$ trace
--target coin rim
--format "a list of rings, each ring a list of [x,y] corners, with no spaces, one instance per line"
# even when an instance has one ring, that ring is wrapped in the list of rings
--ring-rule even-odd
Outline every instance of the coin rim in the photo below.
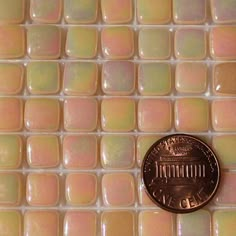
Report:
[[[153,143],[147,151],[143,159],[141,169],[141,181],[144,186],[145,192],[146,192],[148,196],[154,204],[163,209],[173,213],[178,213],[183,214],[193,212],[198,210],[202,208],[208,204],[212,199],[215,195],[219,187],[221,180],[221,170],[219,161],[216,154],[212,148],[206,143],[201,139],[195,136],[187,134],[179,133],[177,134],[173,134],[165,136],[159,139],[154,143]],[[144,168],[145,162],[153,149],[156,146],[161,142],[168,139],[177,136],[182,136],[193,139],[199,142],[208,148],[212,153],[216,162],[217,166],[218,174],[218,178],[213,192],[212,192],[207,200],[201,204],[195,207],[183,210],[179,209],[175,209],[164,205],[156,201],[152,195],[149,192],[146,186],[144,176]]]

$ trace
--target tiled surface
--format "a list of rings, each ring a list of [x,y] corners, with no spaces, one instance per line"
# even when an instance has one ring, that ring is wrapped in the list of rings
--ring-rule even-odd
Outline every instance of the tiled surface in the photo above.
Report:
[[[0,205],[0,235],[15,236],[57,236],[61,235],[106,236],[153,235],[196,236],[234,236],[236,215],[235,181],[236,161],[235,155],[236,135],[236,43],[236,0],[192,0],[190,5],[187,0],[26,0],[0,0]],[[205,209],[192,214],[182,215],[171,214],[161,210],[150,201],[140,180],[140,169],[144,155],[150,145],[163,136],[177,132],[185,132],[199,136],[212,145],[217,154],[223,171],[221,185],[215,198]]]

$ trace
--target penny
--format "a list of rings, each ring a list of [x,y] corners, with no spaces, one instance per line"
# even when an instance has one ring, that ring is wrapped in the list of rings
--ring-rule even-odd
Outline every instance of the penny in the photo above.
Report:
[[[185,213],[192,212],[206,205],[216,193],[220,179],[220,170],[219,163],[215,154],[208,145],[196,137],[184,134],[177,134],[167,136],[159,140],[150,147],[145,156],[142,165],[142,180],[145,186],[148,195],[154,203],[155,203],[160,207],[171,212],[178,213]]]

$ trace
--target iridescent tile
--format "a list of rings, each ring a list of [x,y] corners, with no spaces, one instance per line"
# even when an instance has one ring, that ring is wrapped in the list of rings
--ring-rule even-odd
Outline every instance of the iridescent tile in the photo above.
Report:
[[[172,5],[171,0],[137,0],[137,18],[139,23],[142,24],[148,24],[152,25],[159,24],[168,24],[171,19],[172,12],[171,5]]]
[[[107,59],[128,59],[132,57],[133,57],[134,52],[135,48],[134,41],[134,34],[133,29],[128,27],[122,26],[116,27],[107,27],[102,29],[101,34],[101,44],[103,56]]]
[[[170,100],[163,99],[159,99],[149,98],[147,99],[140,99],[138,105],[138,127],[140,131],[145,132],[165,132],[170,130],[172,126],[172,105]]]
[[[26,5],[25,0],[5,0],[1,0],[0,3],[0,23],[15,24],[19,24],[23,22],[25,17],[25,7]]]
[[[75,26],[77,27],[69,27],[67,33],[65,51],[67,56],[72,58],[91,59],[95,57],[96,57],[98,48],[98,32],[96,28],[90,28]]]
[[[180,24],[201,24],[205,22],[207,18],[207,0],[192,0],[190,5],[188,0],[173,0],[173,18],[175,23]]]
[[[209,126],[209,105],[207,100],[200,98],[181,98],[176,100],[175,105],[175,127],[177,131],[184,132],[205,132],[208,130]]]
[[[41,95],[54,94],[58,93],[60,88],[60,67],[59,63],[55,62],[51,62],[47,61],[48,62],[39,61],[41,62],[31,62],[27,64],[27,70],[26,68],[27,76],[27,87],[28,91],[32,94],[38,95],[41,94]]]
[[[99,71],[98,64],[90,62],[71,62],[65,64],[63,82],[63,89],[65,94],[68,95],[93,95],[96,93],[97,89],[99,75]]]
[[[144,28],[139,31],[138,47],[139,53],[140,58],[145,59],[157,59],[161,60],[168,59],[171,55],[172,48],[171,37],[171,32],[167,29],[158,29],[148,28]]]
[[[236,59],[236,43],[235,45],[236,37],[236,26],[219,26],[211,29],[209,37],[210,51],[210,53],[213,59],[220,60],[232,60]]]
[[[0,94],[3,95],[15,95],[21,93],[23,89],[24,79],[24,66],[20,64],[6,63],[1,63],[0,66]]]
[[[38,23],[51,23],[49,24],[57,23],[60,21],[62,8],[62,0],[39,0],[41,1],[35,0],[30,0],[30,16],[32,20]]]
[[[176,30],[175,35],[174,43],[175,47],[175,55],[177,59],[190,60],[200,60],[205,58],[207,54],[207,40],[206,33],[203,29],[193,28],[181,28]]]
[[[133,0],[101,0],[101,8],[103,20],[105,23],[112,24],[121,24],[128,23],[132,20],[133,16]]]
[[[136,125],[135,103],[134,99],[128,98],[111,98],[107,99],[103,99],[101,105],[101,124],[104,131],[115,132],[124,132],[134,130]]]
[[[138,70],[138,89],[140,94],[146,96],[160,96],[167,95],[171,92],[172,82],[172,78],[171,65],[166,63],[143,63],[139,65]]]
[[[133,62],[125,61],[109,61],[107,62],[103,63],[101,80],[102,84],[102,89],[105,94],[112,95],[129,95],[133,93],[135,89],[136,70],[135,65]]]
[[[24,57],[25,53],[25,31],[24,27],[17,25],[0,25],[0,36],[1,34],[0,41],[0,59],[15,59]]]
[[[64,17],[67,23],[72,24],[91,24],[96,22],[98,15],[98,0],[64,0]]]
[[[28,54],[31,59],[56,59],[60,58],[61,54],[61,45],[62,41],[61,36],[61,30],[59,27],[52,25],[30,25],[27,31],[27,48]]]
[[[106,169],[129,169],[133,167],[135,160],[135,140],[133,136],[121,135],[104,135],[106,136],[102,136],[100,148],[101,165]]]
[[[210,1],[211,5],[211,11],[212,17],[214,22],[219,24],[223,23],[222,24],[236,23],[236,1],[234,0],[223,0],[225,1],[219,0],[212,0]]]

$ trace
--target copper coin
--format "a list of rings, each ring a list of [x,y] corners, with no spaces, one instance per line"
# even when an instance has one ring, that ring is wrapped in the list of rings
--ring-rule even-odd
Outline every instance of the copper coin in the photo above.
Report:
[[[163,209],[177,213],[185,213],[192,212],[201,208],[209,202],[215,194],[219,184],[220,178],[220,170],[219,163],[215,154],[208,145],[199,139],[193,136],[182,134],[177,134],[164,137],[152,145],[145,155],[142,166],[142,180],[145,186],[147,193],[153,202]]]

